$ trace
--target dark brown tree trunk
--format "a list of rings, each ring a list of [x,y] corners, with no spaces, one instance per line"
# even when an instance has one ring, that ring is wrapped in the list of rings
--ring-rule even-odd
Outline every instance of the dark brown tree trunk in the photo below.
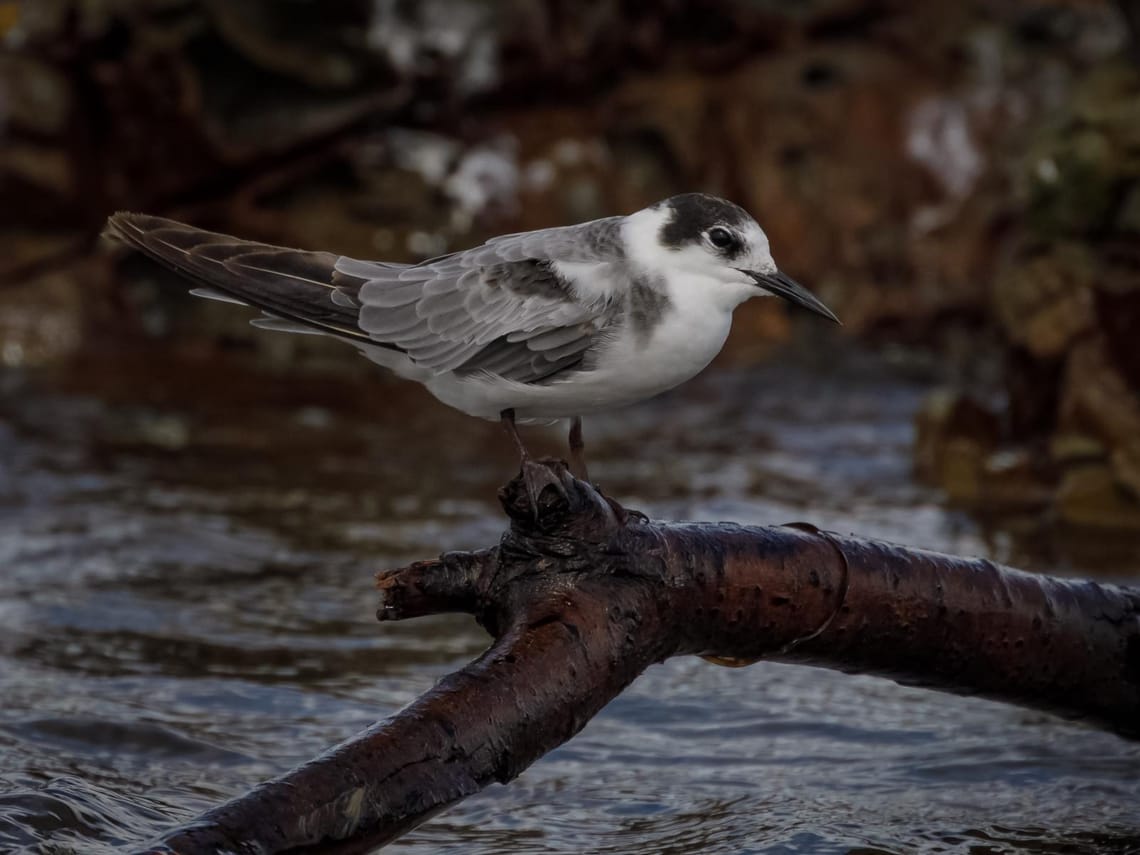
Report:
[[[987,561],[958,558],[819,531],[808,525],[769,527],[651,522],[616,505],[551,462],[563,492],[548,487],[536,515],[519,480],[505,487],[501,499],[513,523],[497,548],[456,554],[380,574],[380,620],[396,620],[442,612],[471,612],[497,639],[490,649],[403,710],[309,763],[169,833],[147,853],[363,852],[398,836],[489,783],[510,781],[538,758],[567,740],[651,664],[675,655],[696,654],[740,660],[763,658],[886,676],[902,683],[993,698],[1078,718],[1131,738],[1140,737],[1140,591],[1023,573]]]

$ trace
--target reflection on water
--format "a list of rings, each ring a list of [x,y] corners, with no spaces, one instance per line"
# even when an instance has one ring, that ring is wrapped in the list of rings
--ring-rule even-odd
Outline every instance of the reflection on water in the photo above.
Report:
[[[330,381],[244,376],[235,365],[189,379],[150,361],[145,370],[87,371],[117,378],[117,388],[45,394],[7,377],[0,411],[0,852],[108,852],[136,843],[313,755],[406,703],[480,650],[487,640],[469,618],[441,617],[381,627],[374,622],[373,570],[449,549],[487,545],[502,529],[494,488],[513,469],[510,448],[494,426],[475,423],[400,385],[338,387]],[[768,664],[733,671],[684,657],[653,668],[573,740],[511,783],[476,796],[390,847],[394,852],[905,852],[1134,852],[1140,850],[1140,745],[1019,709],[812,669]],[[909,479],[910,418],[923,389],[867,357],[845,356],[819,375],[803,359],[711,373],[663,399],[586,423],[592,471],[616,496],[657,516],[765,523],[795,520],[956,552],[985,554],[1043,569],[1129,579],[1128,545],[984,533]],[[552,430],[535,444],[556,451],[562,438]],[[347,405],[362,388],[376,397]]]

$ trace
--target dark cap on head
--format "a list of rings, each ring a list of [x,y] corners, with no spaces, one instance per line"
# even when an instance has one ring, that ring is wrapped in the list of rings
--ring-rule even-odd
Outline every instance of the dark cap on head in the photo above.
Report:
[[[671,217],[661,228],[659,237],[663,246],[674,249],[702,242],[704,233],[710,228],[717,225],[738,227],[752,220],[750,215],[737,205],[717,197],[700,193],[688,193],[671,197],[658,204],[671,210]]]

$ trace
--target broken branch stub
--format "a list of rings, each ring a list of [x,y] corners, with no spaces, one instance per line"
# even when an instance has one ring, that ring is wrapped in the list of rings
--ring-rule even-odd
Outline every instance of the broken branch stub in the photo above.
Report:
[[[258,852],[360,852],[388,841],[493,781],[506,782],[566,740],[651,664],[681,653],[740,659],[767,658],[885,676],[906,684],[989,697],[1079,718],[1129,737],[1140,737],[1140,591],[1023,573],[983,560],[958,558],[819,531],[805,524],[777,527],[649,522],[571,477],[561,462],[547,461],[556,484],[542,490],[536,515],[521,480],[512,481],[500,494],[512,524],[496,548],[454,554],[379,574],[380,620],[398,620],[439,612],[472,612],[497,640],[488,651],[403,710],[315,760],[169,833],[151,853]]]

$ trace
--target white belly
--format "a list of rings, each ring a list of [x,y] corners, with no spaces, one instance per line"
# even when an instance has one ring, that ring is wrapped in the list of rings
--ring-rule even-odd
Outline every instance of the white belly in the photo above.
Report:
[[[647,337],[626,329],[601,353],[593,370],[570,373],[567,378],[542,385],[527,385],[487,377],[443,375],[426,380],[425,385],[441,401],[468,414],[496,421],[504,409],[513,408],[518,419],[524,421],[546,421],[588,414],[634,403],[657,395],[690,379],[706,367],[721,349],[731,327],[731,312],[688,311],[682,306],[673,306],[656,329]]]

